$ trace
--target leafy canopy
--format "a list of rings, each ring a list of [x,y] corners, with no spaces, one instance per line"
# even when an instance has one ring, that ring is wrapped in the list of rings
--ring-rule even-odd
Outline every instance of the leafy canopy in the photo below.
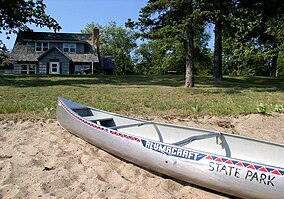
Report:
[[[59,31],[61,28],[57,21],[53,18],[45,13],[46,6],[43,2],[43,0],[5,0],[1,0],[0,7],[0,19],[1,17],[0,26],[0,33],[6,33],[9,39],[9,34],[18,32],[16,30],[30,30],[27,24],[34,24],[40,27],[47,27],[55,31]]]
[[[94,28],[97,27],[100,29],[100,54],[105,55],[110,55],[114,56],[116,67],[115,74],[133,74],[133,64],[131,54],[136,47],[137,46],[136,42],[137,36],[135,32],[117,25],[116,22],[110,21],[106,26],[102,26],[93,22],[86,25],[85,29],[81,30],[81,33],[91,34]]]

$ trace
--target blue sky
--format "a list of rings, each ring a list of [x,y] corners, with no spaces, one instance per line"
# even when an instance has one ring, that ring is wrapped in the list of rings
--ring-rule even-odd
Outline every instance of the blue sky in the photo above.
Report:
[[[137,20],[139,16],[139,10],[147,4],[147,0],[43,0],[47,7],[45,12],[50,15],[58,21],[62,28],[61,32],[65,32],[74,33],[78,32],[85,27],[87,23],[93,22],[97,23],[101,25],[105,25],[111,21],[116,21],[118,25],[124,25],[128,18],[135,20]],[[10,50],[12,48],[15,40],[16,35],[11,35],[11,39],[7,40],[5,34],[1,34],[0,38],[7,46]],[[46,28],[40,28],[33,26],[28,26],[35,31],[52,31]]]
[[[50,15],[58,21],[62,28],[61,32],[77,33],[86,26],[86,24],[93,22],[97,23],[101,25],[106,25],[108,22],[113,21],[117,22],[118,25],[124,25],[128,18],[132,18],[135,22],[138,18],[140,9],[147,4],[147,0],[43,0],[47,7],[45,12]],[[8,49],[12,49],[15,39],[16,35],[11,35],[11,39],[7,40],[5,34],[1,34],[0,39],[7,45]],[[35,31],[53,31],[46,28],[41,28],[30,25],[32,26],[28,26]],[[212,41],[211,40],[209,46],[212,45]]]

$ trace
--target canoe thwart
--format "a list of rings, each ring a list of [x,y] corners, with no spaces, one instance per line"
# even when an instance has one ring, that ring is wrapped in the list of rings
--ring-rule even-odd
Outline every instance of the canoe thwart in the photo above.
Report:
[[[153,122],[142,122],[144,123],[139,123],[131,124],[116,126],[108,127],[108,128],[117,130],[118,129],[132,127],[136,126],[139,127],[143,125],[149,124],[153,124]]]
[[[112,117],[100,118],[99,118],[95,116],[87,116],[83,117],[83,118],[89,121],[98,123],[99,125],[107,127],[114,126],[116,125],[113,118]]]
[[[219,138],[221,135],[221,133],[213,132],[215,133],[211,133],[200,135],[191,136],[180,141],[173,143],[171,144],[178,146],[184,146],[194,141],[199,140],[210,138],[216,137],[216,144],[219,144]]]
[[[84,119],[95,122],[98,121],[102,121],[113,120],[113,118],[112,117],[104,118],[99,118],[95,116],[87,116],[83,117]]]

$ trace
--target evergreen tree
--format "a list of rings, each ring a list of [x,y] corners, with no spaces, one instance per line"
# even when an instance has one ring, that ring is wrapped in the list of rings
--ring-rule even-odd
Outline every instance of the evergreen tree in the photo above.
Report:
[[[276,75],[279,52],[283,51],[284,34],[283,36],[284,27],[282,22],[284,18],[283,2],[278,0],[256,1],[241,0],[235,8],[232,14],[235,17],[231,18],[229,29],[225,34],[224,56],[226,60],[225,64],[231,68],[229,71],[234,74],[257,75],[267,75],[274,76]]]
[[[213,78],[216,80],[221,80],[223,79],[222,60],[223,55],[222,48],[222,43],[224,31],[230,30],[227,28],[230,21],[230,20],[232,16],[232,9],[233,11],[235,4],[236,6],[236,2],[232,0],[197,0],[196,3],[196,10],[195,16],[207,23],[213,23],[214,25],[214,31],[215,35],[214,42],[214,55],[213,74]]]
[[[139,21],[135,23],[130,20],[127,22],[127,26],[132,27],[138,27],[142,33],[142,36],[147,39],[154,40],[161,40],[165,41],[169,38],[180,42],[185,50],[185,71],[186,75],[185,86],[188,87],[193,87],[194,85],[194,44],[194,19],[192,15],[193,13],[193,6],[194,4],[192,0],[160,1],[162,0],[149,0],[146,6],[140,10],[140,16]]]

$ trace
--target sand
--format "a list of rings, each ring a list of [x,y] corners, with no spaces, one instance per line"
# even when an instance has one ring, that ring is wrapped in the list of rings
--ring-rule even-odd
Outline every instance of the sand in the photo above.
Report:
[[[133,164],[122,160],[84,141],[61,128],[55,120],[21,121],[12,121],[2,120],[0,123],[0,198],[42,198],[46,199],[51,198],[66,198],[70,199],[75,198],[81,199],[90,198],[161,198],[165,199],[170,198],[205,198],[209,199],[222,198],[228,198],[228,196],[148,171]],[[284,114],[275,114],[268,117],[257,114],[235,117],[208,117],[185,119],[161,118],[154,116],[150,116],[146,119],[217,130],[222,131],[284,143]]]

